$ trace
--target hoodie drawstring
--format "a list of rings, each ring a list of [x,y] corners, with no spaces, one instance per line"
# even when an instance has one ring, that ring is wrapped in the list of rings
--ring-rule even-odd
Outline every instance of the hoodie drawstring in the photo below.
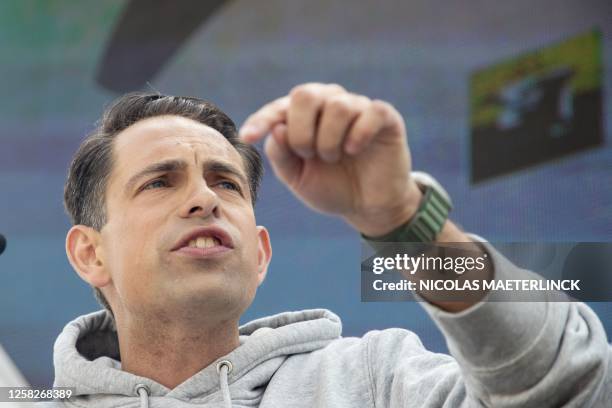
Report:
[[[233,364],[228,360],[221,360],[216,366],[220,381],[220,387],[225,408],[232,408],[231,399],[228,382],[228,375],[233,371]],[[149,408],[149,390],[147,386],[143,384],[138,384],[135,388],[136,393],[140,396],[140,404],[141,408]]]
[[[228,360],[223,360],[218,363],[216,367],[219,374],[220,383],[220,387],[222,394],[225,408],[232,408],[231,397],[229,389],[228,380],[228,375],[232,372],[233,368],[232,363]]]
[[[149,406],[149,390],[147,386],[143,384],[138,384],[135,389],[137,394],[140,396],[140,404],[141,408],[148,408]]]

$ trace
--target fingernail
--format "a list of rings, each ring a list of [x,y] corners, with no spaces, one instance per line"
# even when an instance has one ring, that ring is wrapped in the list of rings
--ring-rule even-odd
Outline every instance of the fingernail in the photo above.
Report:
[[[345,147],[346,154],[347,153],[351,155],[355,154],[359,150],[359,146],[357,144],[353,143],[348,143]]]
[[[296,153],[302,158],[307,160],[312,158],[314,157],[314,153],[312,150],[306,149],[301,149],[296,151]]]
[[[320,156],[325,162],[330,163],[335,163],[337,162],[339,158],[337,154],[327,154],[325,155],[320,155]]]

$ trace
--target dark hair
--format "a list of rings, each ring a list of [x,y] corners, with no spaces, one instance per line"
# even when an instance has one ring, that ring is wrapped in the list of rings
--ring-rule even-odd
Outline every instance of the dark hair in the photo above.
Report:
[[[197,121],[219,131],[241,155],[248,178],[253,205],[255,205],[257,194],[263,171],[261,155],[255,148],[239,139],[235,125],[231,119],[213,103],[192,97],[168,96],[157,94],[136,92],[120,96],[106,108],[100,120],[96,123],[96,127],[84,140],[75,154],[70,166],[64,192],[64,204],[73,224],[85,225],[100,231],[106,223],[106,188],[113,164],[113,142],[117,134],[142,119],[165,115],[176,115]],[[112,314],[110,306],[99,288],[94,288],[94,293],[99,303]]]

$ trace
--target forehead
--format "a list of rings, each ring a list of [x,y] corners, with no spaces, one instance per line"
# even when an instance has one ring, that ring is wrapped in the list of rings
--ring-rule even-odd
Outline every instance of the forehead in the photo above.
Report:
[[[242,170],[242,158],[238,152],[220,132],[203,124],[187,118],[176,116],[160,116],[141,120],[119,133],[114,141],[113,152],[115,164],[113,174],[118,177],[124,176],[128,177],[132,171],[155,162],[166,159],[183,159],[189,162],[200,163],[211,157],[232,163]]]

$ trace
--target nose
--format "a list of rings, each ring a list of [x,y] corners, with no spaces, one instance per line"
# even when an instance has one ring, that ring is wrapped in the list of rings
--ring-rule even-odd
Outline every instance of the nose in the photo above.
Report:
[[[217,194],[212,190],[209,187],[204,179],[201,179],[196,182],[195,181],[190,189],[187,198],[181,207],[179,212],[181,217],[186,218],[194,218],[192,217],[205,218],[211,216],[211,215],[215,217],[219,215],[219,199]]]

